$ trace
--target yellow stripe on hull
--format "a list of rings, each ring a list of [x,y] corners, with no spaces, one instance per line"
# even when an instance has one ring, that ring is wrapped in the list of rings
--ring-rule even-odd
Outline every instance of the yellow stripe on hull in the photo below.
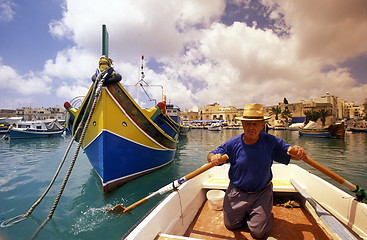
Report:
[[[142,131],[124,112],[114,100],[112,96],[108,92],[107,88],[104,87],[101,92],[101,95],[89,125],[88,130],[84,139],[83,144],[83,149],[100,134],[104,129],[113,133],[117,135],[138,143],[148,147],[157,149],[166,150],[167,148],[161,145]]]

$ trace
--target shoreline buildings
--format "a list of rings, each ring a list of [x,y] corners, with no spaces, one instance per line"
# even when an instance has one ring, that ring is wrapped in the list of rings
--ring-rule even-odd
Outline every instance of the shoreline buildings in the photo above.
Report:
[[[269,122],[272,126],[275,120],[275,116],[271,110],[275,108],[280,108],[281,113],[288,109],[290,114],[289,117],[282,117],[282,113],[278,115],[278,119],[287,122],[291,122],[292,119],[303,120],[306,118],[305,111],[317,111],[322,110],[329,111],[330,115],[326,117],[325,125],[335,124],[337,121],[354,119],[355,120],[362,119],[367,116],[367,97],[363,104],[359,106],[327,93],[326,95],[310,100],[302,100],[296,103],[288,103],[285,98],[283,102],[278,103],[278,105],[264,106],[265,115],[272,117]],[[205,125],[207,120],[223,120],[229,125],[233,125],[239,122],[235,118],[243,115],[243,108],[237,108],[233,106],[221,107],[219,103],[214,103],[200,108],[196,111],[185,111],[181,113],[182,121],[187,124],[193,122],[202,122],[201,125]]]
[[[58,106],[54,106],[54,107],[43,108],[43,107],[40,108],[24,107],[17,109],[14,110],[10,109],[0,109],[0,118],[18,117],[22,117],[24,121],[39,120],[54,119],[61,120],[65,120],[67,115],[67,114],[66,110],[62,107]]]

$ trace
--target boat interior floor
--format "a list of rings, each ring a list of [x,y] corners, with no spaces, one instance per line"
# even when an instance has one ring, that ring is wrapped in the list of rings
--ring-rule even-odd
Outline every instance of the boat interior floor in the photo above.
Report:
[[[273,216],[272,229],[267,239],[279,239],[283,240],[306,239],[316,239],[320,240],[327,239],[331,239],[317,223],[316,221],[308,211],[301,207],[292,205],[288,203],[274,204],[272,212]],[[234,239],[238,240],[247,239],[254,239],[246,228],[232,231],[227,229],[224,225],[223,220],[223,211],[210,210],[209,205],[207,200],[201,208],[194,220],[189,227],[185,234],[185,237],[200,239],[220,240],[229,239]]]

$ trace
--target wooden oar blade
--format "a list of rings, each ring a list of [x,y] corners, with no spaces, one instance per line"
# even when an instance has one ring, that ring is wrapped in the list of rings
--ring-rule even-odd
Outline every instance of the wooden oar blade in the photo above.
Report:
[[[108,209],[107,212],[112,213],[112,212],[119,213],[123,213],[125,211],[125,207],[124,207],[120,204],[118,204],[112,208]]]
[[[157,191],[138,201],[125,208],[121,204],[117,204],[116,206],[112,208],[107,210],[107,212],[124,213],[129,211],[133,209],[143,203],[147,201],[151,198],[158,195],[161,195],[170,191],[176,188],[183,183],[188,180],[189,180],[215,166],[211,163],[208,163],[196,170],[173,182],[163,187]],[[223,154],[225,155],[222,155],[222,163],[225,163],[228,158],[229,158],[227,154]]]

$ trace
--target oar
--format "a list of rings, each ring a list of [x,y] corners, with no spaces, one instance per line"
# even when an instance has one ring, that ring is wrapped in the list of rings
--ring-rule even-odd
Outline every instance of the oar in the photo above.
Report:
[[[215,166],[211,163],[208,163],[203,166],[190,173],[179,179],[178,179],[171,183],[163,187],[157,191],[152,193],[146,197],[136,202],[125,208],[120,204],[118,204],[112,208],[107,210],[108,212],[112,212],[123,213],[127,212],[144,203],[150,199],[151,198],[157,195],[161,195],[176,188],[185,182],[193,178]],[[227,154],[223,154],[221,159],[222,161],[220,162],[225,163],[228,158],[229,158]]]
[[[305,156],[302,160],[318,170],[331,178],[348,189],[356,194],[357,201],[362,201],[363,199],[367,199],[367,197],[364,189],[360,188],[358,185],[354,185],[354,184],[348,181],[339,175],[330,170],[312,159],[307,156]],[[295,151],[292,147],[290,150],[291,153]]]

